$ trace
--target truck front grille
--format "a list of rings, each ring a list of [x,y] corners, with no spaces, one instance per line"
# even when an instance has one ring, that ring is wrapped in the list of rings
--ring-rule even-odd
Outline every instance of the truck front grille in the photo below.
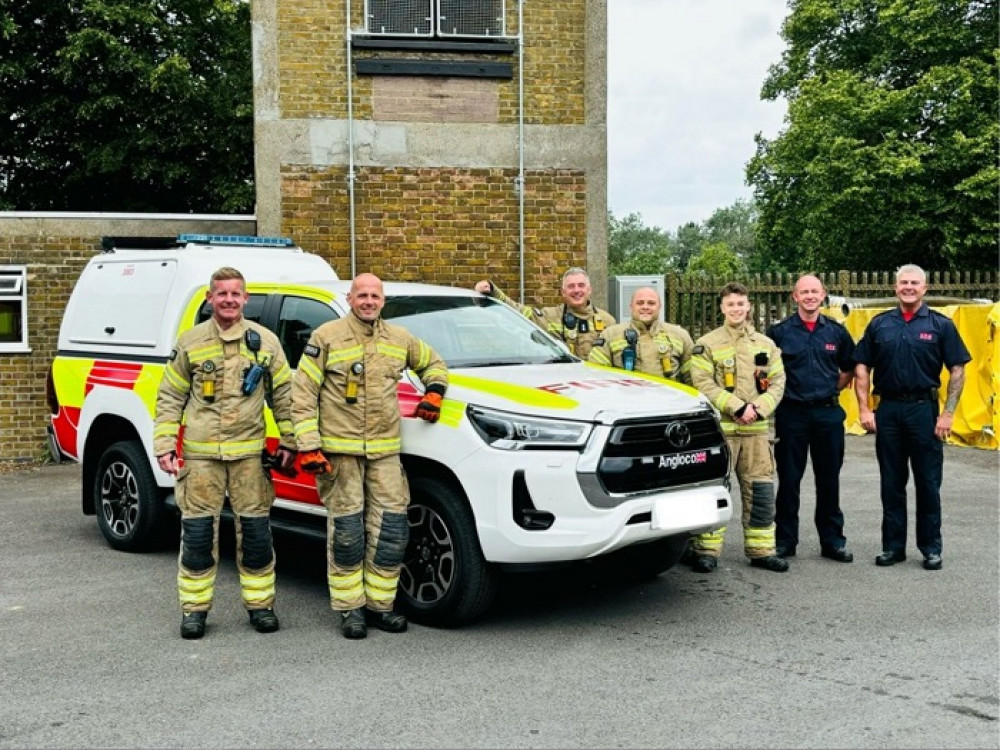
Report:
[[[613,428],[598,465],[598,480],[607,493],[620,494],[645,492],[724,479],[728,473],[728,452],[723,435],[710,411],[653,420],[620,422]]]

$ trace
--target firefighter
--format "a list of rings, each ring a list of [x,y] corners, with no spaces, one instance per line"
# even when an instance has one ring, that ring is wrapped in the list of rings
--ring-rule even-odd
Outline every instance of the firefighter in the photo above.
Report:
[[[814,275],[804,275],[796,281],[792,294],[797,309],[793,314],[769,328],[767,334],[781,350],[786,376],[785,392],[774,416],[776,444],[775,453],[778,481],[776,500],[776,554],[782,558],[795,557],[799,534],[800,486],[810,456],[815,480],[816,498],[814,521],[818,533],[822,557],[844,563],[853,562],[844,534],[844,516],[840,506],[840,474],[845,450],[844,411],[839,402],[839,393],[852,381],[855,364],[853,338],[843,325],[819,312],[826,295],[822,281]]]
[[[720,306],[725,320],[724,325],[699,338],[695,343],[691,360],[691,374],[693,386],[706,395],[720,413],[722,425],[731,453],[730,466],[736,473],[740,488],[745,552],[752,566],[778,572],[788,570],[788,561],[775,555],[775,524],[774,465],[769,434],[769,421],[783,395],[785,379],[780,350],[771,339],[756,331],[749,319],[751,307],[746,286],[732,281],[720,290]],[[706,573],[716,569],[724,538],[725,528],[694,536],[691,543],[694,571]]]
[[[906,560],[907,522],[907,481],[912,468],[916,499],[916,545],[924,556],[923,567],[927,570],[942,569],[941,505],[940,494],[943,466],[943,442],[948,439],[965,380],[964,370],[971,357],[953,321],[922,303],[927,290],[926,273],[918,266],[910,264],[899,267],[894,287],[899,306],[875,316],[868,325],[856,349],[855,394],[858,400],[860,424],[869,432],[876,432],[875,446],[880,472],[880,493],[883,512],[881,533],[882,550],[875,560],[877,566],[887,567]],[[938,409],[941,368],[947,368],[949,377],[943,409]],[[874,411],[868,400],[872,369],[878,406]]]
[[[613,325],[605,331],[601,344],[596,342],[588,357],[590,362],[631,371],[635,371],[666,378],[690,385],[690,360],[693,344],[690,334],[681,327],[659,320],[661,301],[658,292],[650,287],[642,287],[633,293],[630,305],[631,319],[629,323]]]
[[[367,272],[354,279],[347,300],[352,311],[344,318],[323,324],[310,337],[294,377],[292,414],[303,470],[315,475],[320,496],[328,511],[327,532],[327,568],[331,608],[340,614],[341,634],[350,639],[366,638],[368,624],[394,634],[407,630],[407,618],[393,609],[402,562],[408,539],[408,489],[400,458],[400,410],[396,386],[406,368],[414,370],[426,388],[415,415],[429,422],[437,422],[448,381],[446,365],[428,345],[400,327],[384,322],[380,316],[385,300],[381,280]]]
[[[275,561],[269,517],[275,491],[261,461],[265,446],[265,402],[270,401],[280,433],[280,445],[274,458],[281,469],[291,470],[295,457],[291,417],[291,372],[277,337],[267,329],[242,317],[248,298],[243,275],[236,268],[222,267],[213,273],[206,298],[212,309],[212,318],[179,335],[158,390],[154,431],[154,451],[161,469],[176,477],[175,496],[181,512],[181,539],[177,580],[182,617],[181,636],[190,640],[204,636],[207,614],[212,605],[217,567],[219,518],[227,494],[235,517],[236,557],[243,603],[253,627],[260,633],[277,631],[280,625],[272,607],[275,599]],[[176,446],[182,422],[185,430],[179,455]]]
[[[583,359],[587,359],[591,349],[600,340],[603,344],[603,332],[617,322],[607,311],[595,307],[590,300],[592,289],[588,274],[583,268],[573,267],[564,272],[561,283],[562,305],[541,308],[519,305],[488,280],[476,282],[475,291],[496,299],[517,310],[552,335],[566,343],[572,353]]]

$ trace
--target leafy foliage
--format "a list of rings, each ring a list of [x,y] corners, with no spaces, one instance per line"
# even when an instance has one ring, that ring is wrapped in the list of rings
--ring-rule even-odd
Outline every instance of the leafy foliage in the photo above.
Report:
[[[612,275],[656,275],[670,272],[725,273],[778,270],[767,258],[756,252],[756,210],[752,202],[738,201],[731,206],[716,210],[710,218],[701,224],[690,222],[679,227],[675,236],[657,227],[649,227],[644,224],[641,215],[633,213],[619,220],[609,211],[609,270]]]
[[[253,129],[250,6],[245,0],[17,0],[0,11],[0,209],[39,210],[194,212],[245,212],[253,210]]]
[[[985,0],[792,0],[782,34],[788,45],[780,64],[773,66],[761,92],[765,98],[787,97],[789,104],[786,129],[773,141],[758,136],[756,153],[746,169],[760,212],[757,238],[765,255],[779,268],[867,268],[887,271],[911,261],[935,270],[996,269],[997,257],[1000,126],[997,119],[997,3]]]

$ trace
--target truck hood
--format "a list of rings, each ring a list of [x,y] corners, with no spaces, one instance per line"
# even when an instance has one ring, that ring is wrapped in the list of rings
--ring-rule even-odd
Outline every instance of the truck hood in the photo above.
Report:
[[[515,413],[608,424],[624,418],[637,418],[684,414],[712,408],[706,398],[697,391],[687,386],[653,376],[580,362],[560,364],[500,366],[484,368],[457,368],[450,371],[446,399]]]

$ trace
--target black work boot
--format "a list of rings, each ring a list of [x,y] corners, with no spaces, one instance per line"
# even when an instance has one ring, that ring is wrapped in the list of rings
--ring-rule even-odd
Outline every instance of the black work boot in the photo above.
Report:
[[[692,564],[692,571],[699,573],[710,573],[716,569],[718,561],[714,556],[708,555],[697,555]]]
[[[406,631],[408,626],[407,618],[403,615],[394,611],[377,611],[367,610],[367,617],[368,623],[386,632],[393,633],[401,633]]]
[[[754,567],[761,568],[775,572],[786,572],[789,568],[789,564],[787,560],[776,555],[765,556],[767,557],[750,558],[750,565]]]
[[[342,633],[346,639],[364,639],[367,635],[367,627],[365,621],[364,608],[356,608],[356,609],[340,612]]]
[[[279,628],[279,622],[273,609],[268,608],[266,609],[260,609],[248,610],[250,622],[257,632],[262,633],[276,632]]]
[[[185,639],[197,639],[202,638],[205,632],[207,616],[207,612],[202,611],[183,613],[180,631],[181,637]]]

